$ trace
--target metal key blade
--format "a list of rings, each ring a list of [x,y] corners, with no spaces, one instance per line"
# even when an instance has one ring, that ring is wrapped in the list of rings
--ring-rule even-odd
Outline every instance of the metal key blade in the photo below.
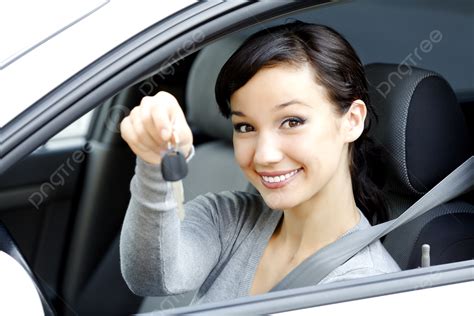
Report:
[[[175,197],[175,199],[177,203],[177,211],[180,221],[184,220],[185,213],[184,208],[184,192],[183,185],[182,181],[173,181],[175,182],[170,182],[172,183],[173,193]]]

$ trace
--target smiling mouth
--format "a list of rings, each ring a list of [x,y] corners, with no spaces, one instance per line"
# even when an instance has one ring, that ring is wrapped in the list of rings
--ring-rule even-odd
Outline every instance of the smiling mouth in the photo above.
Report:
[[[288,173],[276,176],[265,176],[261,175],[262,182],[266,187],[271,188],[277,188],[281,187],[285,185],[294,178],[294,176],[300,172],[303,168],[299,168],[289,172]]]
[[[284,181],[284,180],[289,178],[291,177],[298,172],[301,168],[300,169],[296,169],[288,173],[277,176],[272,177],[270,176],[261,176],[262,179],[266,182],[272,183]]]

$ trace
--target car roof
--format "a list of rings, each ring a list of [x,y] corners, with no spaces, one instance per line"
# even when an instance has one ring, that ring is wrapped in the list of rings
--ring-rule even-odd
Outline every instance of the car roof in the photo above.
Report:
[[[145,0],[138,5],[134,2],[122,0],[99,0],[77,1],[67,5],[59,5],[63,1],[47,0],[27,10],[25,6],[31,6],[30,1],[26,3],[22,1],[15,5],[2,5],[3,24],[10,22],[10,25],[3,25],[1,29],[14,29],[13,36],[1,35],[2,47],[11,47],[0,54],[0,102],[2,106],[2,114],[0,118],[0,128],[28,107],[82,69],[130,38],[163,19],[185,7],[192,5],[196,1],[186,0],[165,2]],[[25,15],[27,11],[37,14]],[[6,20],[7,16],[14,17]],[[24,37],[25,33],[31,35]]]

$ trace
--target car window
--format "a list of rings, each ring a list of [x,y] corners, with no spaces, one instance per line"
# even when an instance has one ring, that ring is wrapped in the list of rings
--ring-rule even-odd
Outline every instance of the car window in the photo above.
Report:
[[[79,119],[72,123],[67,127],[50,139],[46,145],[60,141],[63,141],[63,143],[67,143],[66,141],[69,139],[84,139],[90,127],[94,111],[90,111],[84,115]]]

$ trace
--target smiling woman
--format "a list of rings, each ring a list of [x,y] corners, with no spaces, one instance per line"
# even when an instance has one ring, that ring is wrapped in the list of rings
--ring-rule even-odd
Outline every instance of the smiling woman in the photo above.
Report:
[[[305,135],[298,136],[298,141],[307,140],[301,147],[305,149],[304,156],[308,161],[308,148],[321,152],[328,152],[320,147],[322,142],[310,137],[319,133],[332,130],[327,126],[332,122],[337,125],[337,129],[348,128],[346,138],[350,169],[356,201],[370,222],[383,221],[387,219],[386,208],[380,195],[380,191],[367,173],[366,161],[373,155],[378,156],[379,152],[368,135],[371,124],[376,118],[368,97],[367,84],[362,64],[350,44],[341,36],[333,30],[327,27],[295,22],[290,28],[288,25],[272,28],[270,32],[263,32],[256,34],[247,40],[247,45],[234,54],[223,68],[218,79],[216,89],[216,98],[223,116],[242,117],[242,112],[237,109],[243,105],[257,113],[265,108],[260,105],[274,102],[280,109],[287,108],[292,104],[307,105],[306,111],[313,108],[309,126],[320,128]],[[307,113],[303,118],[289,116],[293,123],[305,124]],[[332,161],[336,157],[333,152],[328,154]],[[281,146],[287,148],[293,139],[288,143]],[[251,62],[247,62],[248,56],[252,56]],[[230,103],[235,104],[231,111]]]
[[[437,304],[420,304],[419,310],[453,313],[453,307],[465,306],[468,300],[456,283],[474,284],[474,197],[472,191],[430,210],[418,218],[391,231],[381,242],[403,271],[385,274],[393,264],[379,243],[370,245],[345,265],[343,253],[355,253],[372,242],[350,247],[362,235],[393,225],[387,222],[354,232],[364,224],[384,221],[373,174],[380,178],[390,218],[409,218],[406,210],[472,154],[474,123],[474,41],[474,2],[469,0],[325,1],[156,1],[48,0],[29,5],[29,0],[0,5],[0,24],[7,23],[2,34],[23,45],[2,41],[0,80],[0,226],[9,232],[11,243],[0,237],[0,249],[19,261],[35,283],[47,315],[126,315],[173,308],[162,314],[269,314],[329,304],[336,309],[363,297],[358,307],[351,305],[351,313],[373,309],[373,298],[406,291],[403,299],[383,307],[392,311],[423,294],[426,287],[447,287]],[[149,108],[169,108],[179,115],[177,100],[185,115],[177,129],[183,152],[196,148],[183,181],[186,201],[184,221],[179,221],[170,185],[160,178],[159,154],[143,155],[143,150],[156,149],[144,129],[124,135],[139,154],[138,159],[119,135],[119,122],[127,115],[123,128],[150,125]],[[312,36],[279,36],[276,29],[269,29],[273,38],[258,42],[222,83],[229,120],[220,115],[214,95],[218,72],[243,41],[257,31],[296,20],[328,25],[344,36],[354,47],[364,67],[369,84],[370,102],[358,94],[344,102],[329,94],[351,93],[345,84],[364,75],[343,77],[359,67],[346,50],[324,55],[338,46],[329,40],[338,38],[324,32],[318,45],[309,46]],[[389,152],[387,159],[378,159],[376,168],[369,156],[378,157],[357,122],[371,122],[374,108],[379,120],[368,131]],[[248,72],[249,65],[255,71],[232,89],[230,82]],[[291,217],[314,203],[310,216]],[[90,123],[77,130],[85,114],[93,112]],[[176,309],[189,303],[195,295],[194,302],[220,302]],[[426,266],[425,244],[430,246],[430,268]],[[274,48],[284,56],[271,64]],[[310,55],[322,58],[320,65],[308,62]],[[340,260],[328,255],[328,249],[336,249]],[[130,292],[129,285],[137,294],[166,296],[139,297]],[[151,129],[150,138],[160,136],[159,130]],[[151,96],[132,111],[146,94]],[[316,252],[298,265],[311,250]],[[315,215],[328,215],[318,222]],[[20,36],[18,26],[29,36]],[[263,52],[256,67],[257,52]],[[319,250],[317,242],[329,245]],[[320,207],[323,196],[328,207]],[[389,267],[382,272],[372,267]],[[40,29],[52,25],[45,34]],[[8,299],[11,289],[0,300]],[[88,10],[79,10],[72,2]]]
[[[367,93],[367,86],[362,66],[353,49],[338,33],[327,27],[297,22],[267,29],[257,33],[244,42],[222,69],[216,85],[216,96],[223,116],[231,115],[234,126],[233,140],[236,160],[247,178],[261,194],[232,191],[201,195],[185,204],[186,216],[182,222],[176,216],[177,203],[173,196],[171,186],[163,180],[160,170],[161,156],[172,139],[171,127],[180,141],[180,148],[190,160],[193,155],[192,134],[177,101],[172,95],[162,92],[153,97],[146,97],[121,123],[121,134],[138,157],[134,177],[131,183],[131,197],[120,239],[121,265],[124,278],[132,291],[140,295],[171,295],[198,289],[192,303],[211,302],[268,292],[307,257],[343,236],[367,227],[373,222],[384,218],[383,206],[378,199],[376,186],[365,172],[365,160],[369,141],[367,134],[373,115]],[[378,240],[365,248],[322,280],[320,284],[401,270]]]
[[[324,26],[296,22],[271,28],[250,37],[224,66],[219,76],[216,87],[216,97],[223,116],[231,116],[235,130],[233,140],[236,159],[247,178],[259,192],[270,208],[283,210],[284,215],[271,239],[262,259],[254,283],[254,288],[264,288],[276,283],[288,272],[319,249],[339,238],[360,222],[359,206],[367,219],[372,222],[383,221],[387,218],[386,209],[379,189],[367,173],[367,161],[376,149],[367,134],[375,115],[370,103],[362,64],[349,43],[333,30]],[[397,270],[396,265],[378,266],[373,258],[365,258],[366,262],[375,270],[383,271],[387,268]],[[273,272],[274,279],[257,279],[261,274],[265,278],[271,277],[269,271]],[[281,262],[281,271],[276,270],[274,262]],[[380,256],[389,257],[382,246]]]

